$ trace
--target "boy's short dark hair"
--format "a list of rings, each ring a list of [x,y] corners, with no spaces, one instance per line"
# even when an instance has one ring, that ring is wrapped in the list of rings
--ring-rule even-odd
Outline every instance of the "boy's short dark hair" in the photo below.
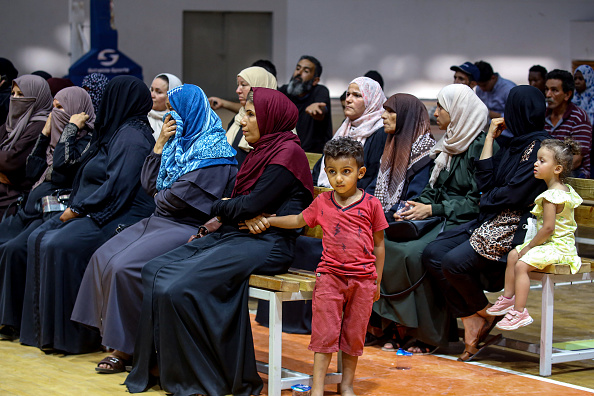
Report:
[[[324,165],[326,165],[326,159],[329,158],[335,159],[340,158],[354,158],[359,169],[364,166],[364,149],[362,144],[355,140],[345,137],[340,137],[338,138],[329,140],[324,146],[323,153],[325,157],[325,161]]]

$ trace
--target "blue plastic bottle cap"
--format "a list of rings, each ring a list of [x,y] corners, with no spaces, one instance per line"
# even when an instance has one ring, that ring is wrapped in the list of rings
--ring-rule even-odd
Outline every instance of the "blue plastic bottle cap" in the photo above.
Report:
[[[304,392],[312,390],[311,389],[311,387],[307,385],[298,384],[291,387],[292,390]]]
[[[411,356],[414,354],[411,352],[406,351],[401,348],[400,347],[397,351],[397,356]]]

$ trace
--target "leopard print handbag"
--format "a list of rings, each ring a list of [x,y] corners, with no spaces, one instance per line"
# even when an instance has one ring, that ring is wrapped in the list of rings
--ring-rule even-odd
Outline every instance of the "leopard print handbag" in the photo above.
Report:
[[[522,211],[506,209],[493,219],[485,222],[475,229],[470,238],[470,244],[475,251],[482,256],[488,259],[497,261],[509,252],[513,247],[513,240],[522,216]]]
[[[480,225],[472,234],[470,238],[470,244],[475,251],[482,256],[488,259],[498,261],[514,247],[513,241],[514,237],[522,218],[522,211],[518,210],[505,209],[494,218]],[[527,161],[528,162],[537,142],[533,141],[526,147],[520,160],[520,163]]]

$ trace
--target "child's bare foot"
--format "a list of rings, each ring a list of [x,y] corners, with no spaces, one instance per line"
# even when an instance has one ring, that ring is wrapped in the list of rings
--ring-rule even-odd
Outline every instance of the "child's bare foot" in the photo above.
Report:
[[[352,386],[347,386],[341,385],[341,396],[356,396],[355,394]]]

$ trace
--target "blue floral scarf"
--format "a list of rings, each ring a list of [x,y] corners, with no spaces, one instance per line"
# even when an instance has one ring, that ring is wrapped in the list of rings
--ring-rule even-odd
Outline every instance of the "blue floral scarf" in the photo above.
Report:
[[[235,157],[236,152],[228,143],[219,117],[210,107],[207,97],[199,87],[189,84],[185,84],[168,91],[169,101],[174,110],[166,113],[163,119],[170,115],[176,122],[176,133],[168,140],[163,149],[161,163],[157,180],[157,189],[161,190],[169,188],[183,175],[198,169],[216,165],[237,165]]]

